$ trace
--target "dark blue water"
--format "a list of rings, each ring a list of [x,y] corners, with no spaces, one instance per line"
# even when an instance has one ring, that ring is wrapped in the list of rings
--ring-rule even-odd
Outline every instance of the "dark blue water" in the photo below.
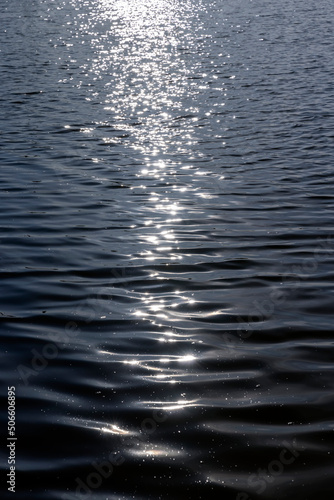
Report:
[[[334,86],[334,3],[326,0],[178,0],[0,0],[0,71],[1,307],[1,442],[2,498],[45,500],[208,500],[314,500],[332,498],[334,490],[334,342],[334,265]],[[16,389],[16,494],[7,490],[7,386]]]

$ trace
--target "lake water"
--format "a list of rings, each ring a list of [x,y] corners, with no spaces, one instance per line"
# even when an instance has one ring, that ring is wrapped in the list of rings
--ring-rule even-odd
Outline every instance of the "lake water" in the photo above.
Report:
[[[3,412],[1,418],[3,476],[9,472],[7,438],[7,387],[16,387],[16,495],[3,480],[3,498],[46,500],[216,500],[314,500],[331,498],[334,491],[334,346],[333,342],[334,254],[334,87],[334,3],[328,0],[53,0],[1,0],[0,41],[1,122],[0,145],[1,232],[1,368]]]

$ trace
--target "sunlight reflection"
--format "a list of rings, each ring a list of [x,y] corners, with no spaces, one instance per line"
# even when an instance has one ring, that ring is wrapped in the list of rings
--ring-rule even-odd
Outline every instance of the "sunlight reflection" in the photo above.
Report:
[[[116,435],[123,436],[135,435],[136,433],[123,428],[118,425],[114,424],[109,424],[105,422],[100,422],[92,420],[75,419],[75,425],[79,424],[89,429],[95,430],[99,432],[112,434]],[[73,426],[73,421],[72,424]]]
[[[186,354],[188,355],[178,356],[178,355],[159,357],[161,358],[154,357],[154,359],[138,360],[139,359],[125,360],[122,362],[125,364],[136,365],[150,369],[153,367],[145,365],[144,363],[152,362],[156,361],[160,363],[172,363],[170,362],[186,363],[197,360],[195,356],[191,354]],[[103,352],[105,351],[100,351]]]
[[[164,318],[170,320],[175,320],[178,316],[177,310],[180,305],[193,305],[197,302],[192,297],[188,297],[184,295],[181,295],[180,291],[175,291],[166,299],[160,299],[160,297],[149,296],[146,292],[141,299],[142,304],[140,308],[135,309],[132,313],[135,316],[152,320],[159,318]],[[158,273],[153,273],[149,276],[158,279],[165,279],[159,276]],[[182,336],[174,334],[175,338],[185,338]],[[159,342],[168,342],[162,338],[159,338]],[[192,315],[195,316],[199,313],[193,312]],[[149,251],[144,255],[147,255],[151,252]]]
[[[187,14],[190,4],[173,0],[95,0],[91,16],[82,21],[81,32],[90,34],[92,56],[82,67],[83,73],[93,80],[101,80],[101,90],[98,95],[93,88],[88,90],[89,100],[100,105],[102,115],[92,128],[89,123],[80,130],[89,139],[91,134],[97,134],[102,148],[117,157],[120,153],[126,157],[124,169],[131,168],[131,184],[124,193],[128,211],[134,218],[129,235],[135,239],[135,250],[128,250],[127,259],[147,270],[147,288],[154,291],[146,295],[142,285],[130,289],[127,298],[135,304],[130,306],[134,321],[154,326],[155,355],[141,357],[111,354],[115,361],[127,365],[127,369],[136,373],[141,370],[152,372],[152,376],[167,374],[167,369],[175,372],[165,379],[166,383],[175,384],[197,359],[191,351],[196,342],[191,335],[163,331],[179,321],[197,315],[193,312],[194,298],[180,290],[172,291],[175,286],[182,287],[183,274],[188,272],[187,266],[192,245],[201,245],[191,240],[189,252],[184,228],[193,218],[202,216],[202,207],[212,196],[204,183],[212,174],[203,161],[204,156],[198,147],[196,131],[203,113],[196,97],[207,84],[208,72],[193,66],[191,55],[192,46],[199,38],[195,33],[199,28],[197,7],[191,4],[191,16]],[[185,349],[177,356],[168,353],[179,346],[175,343],[183,343]],[[185,40],[185,33],[189,34],[189,46],[181,48],[180,43]],[[211,110],[205,109],[205,117],[210,117]],[[108,427],[106,432],[116,432],[112,427]],[[101,182],[109,182],[101,176]],[[179,278],[174,286],[175,275]],[[175,161],[176,153],[181,156]],[[194,229],[194,241],[197,234]]]
[[[181,410],[189,407],[193,407],[198,406],[199,402],[199,399],[196,399],[190,400],[183,399],[181,400],[165,402],[148,401],[144,401],[141,403],[153,409],[170,410],[168,411],[177,410]]]
[[[102,427],[101,430],[102,432],[116,434],[123,435],[127,435],[131,434],[130,432],[123,429],[115,425],[111,425],[108,427]]]
[[[136,449],[131,451],[131,454],[137,456],[144,457],[148,457],[146,458],[152,457],[154,460],[154,457],[180,457],[180,456],[185,454],[185,452],[184,451],[172,449],[170,446],[165,446],[162,448],[158,448],[158,446],[147,445],[140,449]]]
[[[186,90],[187,79],[185,63],[178,55],[179,33],[187,26],[187,18],[181,14],[184,7],[175,0],[141,0],[120,0],[116,2],[109,0],[99,0],[96,15],[99,22],[111,25],[112,30],[106,33],[106,38],[95,41],[99,51],[93,65],[92,72],[99,77],[109,69],[113,77],[117,75],[113,89],[105,101],[105,109],[118,114],[120,119],[128,116],[134,124],[145,122],[144,128],[122,122],[122,129],[131,131],[138,139],[133,147],[149,154],[150,158],[170,149],[169,137],[175,133],[169,126],[171,118],[170,109],[174,110],[181,107],[181,98]],[[155,165],[160,169],[165,169],[163,160],[158,160]],[[119,43],[110,45],[108,50],[108,36]],[[171,68],[175,77],[171,81]],[[119,20],[116,25],[114,19]]]

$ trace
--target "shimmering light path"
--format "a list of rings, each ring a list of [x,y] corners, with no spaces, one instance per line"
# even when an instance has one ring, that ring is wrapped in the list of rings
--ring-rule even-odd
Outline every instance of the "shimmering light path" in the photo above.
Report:
[[[333,478],[333,126],[333,3],[328,1],[199,0],[54,0],[1,0],[0,54],[1,99],[0,178],[2,216],[0,267],[3,289],[0,312],[3,353],[1,360],[2,398],[7,399],[7,385],[17,387],[17,500],[131,500],[316,500],[333,497]],[[8,413],[2,413],[2,429],[6,429]],[[8,471],[5,448],[2,470]],[[2,498],[13,498],[5,488]]]

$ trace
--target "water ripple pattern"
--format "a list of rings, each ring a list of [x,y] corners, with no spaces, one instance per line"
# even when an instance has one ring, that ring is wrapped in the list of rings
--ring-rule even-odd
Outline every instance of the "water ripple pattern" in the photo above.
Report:
[[[327,0],[268,0],[0,0],[0,94],[1,284],[0,318],[2,398],[1,429],[7,434],[7,387],[16,386],[17,412],[16,500],[205,500],[314,500],[333,497],[334,409],[333,280],[334,249],[333,140],[334,120],[333,3]],[[5,478],[10,468],[3,439],[1,469]],[[14,496],[3,482],[3,499]]]

